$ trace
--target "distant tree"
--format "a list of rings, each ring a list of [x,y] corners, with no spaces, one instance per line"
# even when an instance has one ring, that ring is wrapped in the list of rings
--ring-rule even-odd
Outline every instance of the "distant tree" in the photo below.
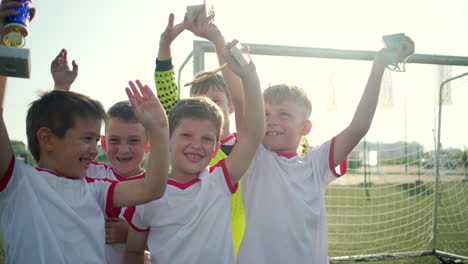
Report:
[[[97,148],[99,152],[95,159],[96,162],[105,164],[110,165],[110,163],[107,158],[106,154],[102,148],[101,145],[98,145]]]
[[[27,164],[34,166],[36,165],[36,164],[32,155],[28,149],[27,149],[25,144],[21,141],[11,140],[11,143],[15,157],[21,159]]]

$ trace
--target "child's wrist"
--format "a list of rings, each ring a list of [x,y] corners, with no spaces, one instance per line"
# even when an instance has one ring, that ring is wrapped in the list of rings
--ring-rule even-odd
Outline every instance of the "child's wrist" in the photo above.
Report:
[[[385,54],[378,54],[374,60],[373,63],[373,68],[374,68],[378,69],[387,67],[388,63],[388,61],[385,57],[384,58]]]
[[[207,36],[207,40],[208,40],[214,44],[216,46],[220,45],[225,46],[226,44],[226,42],[223,35],[222,36],[221,32],[218,32],[218,33],[210,35]]]
[[[153,134],[155,135],[165,131],[168,130],[168,122],[164,120],[153,120],[155,121],[150,124],[144,125],[145,129],[149,132],[148,133],[152,135]]]
[[[242,76],[239,77],[244,81],[242,82],[255,82],[259,80],[258,76],[255,70],[250,70],[252,71],[248,71]]]
[[[58,90],[69,91],[71,86],[71,84],[55,84],[54,86],[54,90]]]
[[[163,40],[160,40],[159,45],[159,49],[170,50],[171,46],[171,43]]]

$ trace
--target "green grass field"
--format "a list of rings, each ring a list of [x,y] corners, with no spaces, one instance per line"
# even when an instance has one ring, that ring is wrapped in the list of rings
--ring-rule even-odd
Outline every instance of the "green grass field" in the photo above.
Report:
[[[411,183],[383,185],[375,185],[365,188],[361,186],[330,186],[326,192],[329,239],[329,253],[330,257],[421,251],[430,251],[432,247],[434,206],[434,183],[419,184]],[[454,182],[440,184],[439,207],[437,231],[438,240],[437,250],[468,257],[468,182]],[[429,256],[408,259],[408,260],[381,261],[372,263],[438,263],[437,258]]]
[[[329,257],[417,251],[431,250],[434,195],[434,183],[425,184],[409,184],[375,185],[365,188],[361,186],[330,186],[326,194],[329,231]],[[440,190],[440,202],[438,222],[438,240],[437,249],[459,255],[468,256],[468,182],[441,183]],[[434,255],[414,258],[379,261],[373,261],[372,263],[382,264],[413,263],[440,263]],[[0,250],[0,263],[4,263],[3,256],[3,250]]]

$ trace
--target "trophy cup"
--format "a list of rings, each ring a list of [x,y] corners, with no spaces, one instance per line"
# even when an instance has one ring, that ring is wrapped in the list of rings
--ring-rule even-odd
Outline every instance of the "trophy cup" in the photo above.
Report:
[[[384,35],[382,38],[386,48],[392,49],[395,50],[402,49],[409,46],[409,42],[407,36],[403,33],[396,33],[398,34]],[[406,72],[405,68],[406,62],[410,55],[409,56],[400,60],[397,58],[391,57],[391,64],[387,66],[387,69],[398,72]]]
[[[188,3],[186,11],[187,18],[190,23],[194,23],[198,18],[204,18],[211,15],[214,17],[215,12],[214,11],[211,1],[204,0],[202,4],[198,3],[200,1],[198,0],[189,0]],[[214,18],[211,20],[213,21],[215,19]]]
[[[19,2],[23,3],[23,7],[12,8],[19,12],[17,15],[6,17],[4,23],[4,28],[5,34],[2,40],[5,45],[0,45],[0,75],[15,77],[28,78],[30,77],[30,54],[29,49],[22,48],[25,43],[25,38],[28,34],[28,27],[30,18],[31,0],[19,0]]]

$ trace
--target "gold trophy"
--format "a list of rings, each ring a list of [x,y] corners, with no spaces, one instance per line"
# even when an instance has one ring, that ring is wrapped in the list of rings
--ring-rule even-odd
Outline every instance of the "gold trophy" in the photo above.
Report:
[[[30,54],[29,49],[22,48],[25,43],[25,38],[28,34],[28,27],[30,18],[31,0],[19,0],[19,2],[23,3],[23,7],[12,8],[19,12],[17,15],[6,17],[4,23],[5,34],[2,41],[6,45],[0,45],[0,75],[15,77],[28,78],[30,77]]]
[[[187,19],[190,23],[194,23],[195,20],[201,18],[205,18],[208,16],[214,15],[213,16],[212,22],[214,19],[215,11],[214,11],[212,3],[209,10],[207,6],[208,5],[210,4],[205,0],[204,0],[202,4],[193,4],[191,0],[191,5],[187,5],[186,16],[187,14]],[[209,78],[210,78],[218,72],[225,68],[227,65],[227,63],[224,63],[224,64],[214,70],[206,72],[194,80],[190,82],[185,84],[184,86],[189,86],[203,81]]]

